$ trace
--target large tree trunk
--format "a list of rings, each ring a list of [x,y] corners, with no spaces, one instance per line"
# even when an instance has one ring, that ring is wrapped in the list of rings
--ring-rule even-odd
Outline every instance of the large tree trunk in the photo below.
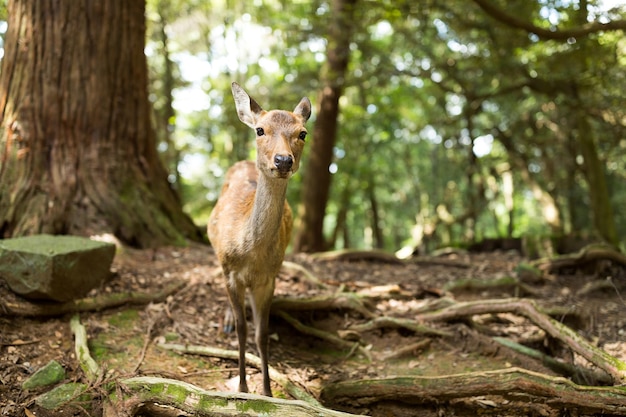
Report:
[[[342,94],[344,86],[344,79],[349,59],[349,47],[357,0],[332,0],[331,5],[332,11],[328,33],[327,61],[322,71],[322,87],[318,100],[319,105],[311,143],[310,157],[306,168],[302,190],[302,202],[299,208],[299,223],[297,227],[298,231],[294,243],[294,250],[299,251],[313,252],[324,250],[326,246],[323,234],[323,225],[331,181],[331,176],[329,169],[332,159],[336,138],[339,110],[339,99]]]
[[[143,247],[183,242],[185,238],[199,239],[200,234],[188,216],[183,213],[178,199],[168,183],[166,173],[156,151],[154,131],[150,122],[150,110],[147,92],[147,68],[144,52],[145,26],[143,1],[109,0],[90,1],[54,0],[10,0],[8,6],[8,28],[5,41],[5,52],[0,79],[0,109],[2,120],[0,136],[0,237],[41,233],[85,235],[95,233],[112,232],[125,243]]]

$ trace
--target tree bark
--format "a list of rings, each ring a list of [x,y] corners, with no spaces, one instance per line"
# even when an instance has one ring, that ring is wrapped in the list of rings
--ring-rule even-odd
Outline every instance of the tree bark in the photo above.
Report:
[[[328,38],[327,60],[321,74],[322,86],[318,100],[317,118],[313,130],[313,137],[309,159],[304,176],[301,198],[302,202],[298,210],[300,222],[297,226],[298,231],[294,243],[294,250],[308,252],[323,251],[326,247],[323,232],[323,225],[331,182],[331,175],[329,168],[332,161],[333,151],[336,140],[339,110],[339,99],[342,95],[345,82],[344,78],[349,59],[349,48],[357,0],[332,0],[331,5],[331,12]]]
[[[155,134],[151,125],[147,86],[147,67],[144,53],[145,35],[144,1],[109,0],[80,2],[56,0],[13,0],[8,2],[8,29],[5,40],[5,52],[0,79],[0,116],[3,122],[0,137],[0,238],[40,233],[86,235],[112,232],[124,243],[141,247],[153,247],[165,244],[184,243],[186,238],[199,239],[201,235],[188,216],[183,213],[180,202],[167,181],[167,174],[156,151]]]
[[[348,404],[354,406],[363,406],[383,401],[403,402],[413,404],[453,401],[458,404],[462,398],[473,401],[464,405],[474,407],[478,410],[482,408],[479,400],[489,396],[501,396],[509,401],[487,402],[499,411],[499,415],[506,415],[510,412],[526,411],[533,415],[546,415],[550,409],[573,409],[582,414],[603,414],[620,415],[626,412],[626,396],[620,387],[598,387],[580,386],[564,378],[550,376],[518,368],[511,368],[501,370],[487,371],[431,377],[427,376],[414,376],[346,381],[338,382],[325,386],[321,395],[324,402],[335,404]],[[535,406],[540,404],[546,406],[544,413],[534,414]]]

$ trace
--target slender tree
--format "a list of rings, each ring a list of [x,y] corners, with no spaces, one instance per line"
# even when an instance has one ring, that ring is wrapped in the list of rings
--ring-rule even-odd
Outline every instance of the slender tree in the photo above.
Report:
[[[79,2],[67,0],[10,0],[8,4],[8,29],[5,40],[5,51],[0,78],[0,111],[2,122],[0,137],[0,237],[7,237],[38,233],[69,234],[113,233],[126,243],[142,247],[181,242],[186,238],[198,239],[201,235],[188,216],[183,213],[179,200],[167,180],[167,174],[157,154],[147,91],[147,67],[144,52],[145,32],[144,1],[92,0]]]
[[[324,250],[326,245],[323,233],[323,223],[328,200],[331,181],[331,174],[329,170],[333,155],[333,150],[336,140],[339,111],[339,99],[343,93],[345,73],[349,62],[351,36],[355,22],[355,13],[357,0],[331,0],[331,13],[327,37],[328,45],[325,64],[321,76],[322,84],[318,100],[317,118],[314,127],[309,161],[306,167],[301,197],[302,201],[298,211],[300,222],[294,244],[295,250],[310,252]]]

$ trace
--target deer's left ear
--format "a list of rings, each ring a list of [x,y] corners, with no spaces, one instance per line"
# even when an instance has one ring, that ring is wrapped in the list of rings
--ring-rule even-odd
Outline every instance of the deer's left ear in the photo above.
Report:
[[[254,129],[256,127],[256,123],[260,116],[265,112],[255,100],[251,98],[239,84],[233,82],[231,86],[232,92],[234,98],[238,116],[243,123]]]
[[[308,121],[311,115],[311,103],[309,99],[305,97],[304,96],[296,107],[293,113],[296,114],[303,116],[304,122]]]

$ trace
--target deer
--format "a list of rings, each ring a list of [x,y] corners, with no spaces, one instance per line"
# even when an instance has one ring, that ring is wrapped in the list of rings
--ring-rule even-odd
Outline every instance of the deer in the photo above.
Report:
[[[247,327],[245,306],[246,292],[248,291],[255,329],[255,340],[261,363],[264,395],[272,397],[268,369],[269,334],[268,330],[270,310],[277,276],[282,265],[292,230],[292,211],[286,199],[288,181],[292,175],[298,171],[307,133],[305,125],[311,114],[311,101],[304,96],[293,111],[279,110],[266,111],[238,84],[233,82],[231,87],[239,119],[256,133],[256,161],[239,161],[228,170],[217,202],[209,218],[208,229],[209,240],[215,251],[225,279],[228,297],[238,340],[239,392],[248,392],[245,357],[247,336]]]

